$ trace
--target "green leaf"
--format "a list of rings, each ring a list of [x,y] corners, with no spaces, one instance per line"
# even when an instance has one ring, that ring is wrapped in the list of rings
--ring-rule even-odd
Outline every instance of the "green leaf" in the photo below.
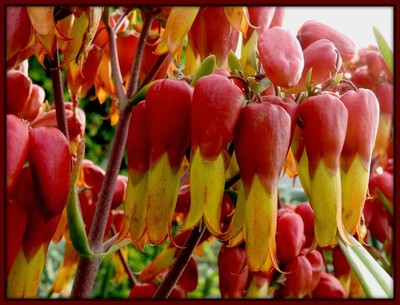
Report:
[[[367,251],[355,238],[349,235],[348,237],[354,245],[347,245],[338,238],[338,243],[351,267],[359,281],[367,297],[372,298],[393,298],[393,280],[371,255]]]
[[[194,87],[197,81],[200,77],[205,76],[210,74],[214,71],[216,64],[216,59],[215,55],[211,55],[206,58],[203,61],[197,69],[194,74],[191,84]]]
[[[335,85],[339,84],[343,77],[343,73],[338,73],[340,74],[337,74],[333,81],[334,86]]]
[[[263,78],[262,80],[258,81],[253,77],[248,77],[247,80],[249,84],[249,87],[253,92],[258,94],[261,93],[268,88],[271,84],[270,80],[267,78]]]
[[[145,99],[148,89],[158,80],[156,80],[149,83],[139,90],[139,92],[134,95],[129,101],[129,105],[134,106],[140,102],[141,101]]]
[[[69,233],[71,241],[75,249],[81,257],[104,257],[113,253],[122,247],[130,243],[129,239],[125,239],[118,243],[111,246],[106,252],[97,254],[91,251],[86,233],[85,226],[80,209],[78,196],[76,187],[76,183],[78,178],[80,169],[84,156],[85,146],[83,140],[78,144],[77,161],[72,171],[70,181],[70,188],[66,207]]]
[[[242,65],[240,61],[232,50],[230,50],[228,54],[228,64],[232,72],[236,75],[240,76],[240,72],[243,71]]]
[[[393,53],[384,37],[383,36],[375,26],[373,28],[374,35],[378,45],[379,49],[384,60],[389,70],[392,74],[393,76]]]
[[[238,194],[238,192],[230,190],[225,190],[225,191],[230,197],[235,204],[236,205]]]
[[[312,72],[312,68],[310,68],[307,73],[306,78],[306,84],[307,92],[311,92],[311,82]]]
[[[393,210],[392,205],[385,195],[382,192],[378,191],[377,190],[377,194],[380,201],[390,215],[393,216]]]
[[[91,250],[89,245],[84,223],[80,210],[78,196],[76,188],[76,183],[78,178],[81,165],[84,157],[84,153],[85,149],[84,141],[81,141],[78,146],[77,161],[72,171],[70,181],[70,188],[66,208],[67,214],[68,228],[70,236],[71,241],[76,251],[81,255],[85,257],[91,257],[94,255]]]

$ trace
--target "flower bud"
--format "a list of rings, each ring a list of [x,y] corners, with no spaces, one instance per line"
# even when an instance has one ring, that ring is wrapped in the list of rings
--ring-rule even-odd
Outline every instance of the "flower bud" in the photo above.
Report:
[[[245,250],[238,247],[229,248],[222,244],[218,257],[219,288],[222,298],[240,298],[242,297],[246,287],[248,276],[248,269],[245,269],[246,257]]]
[[[34,34],[32,26],[27,12],[27,8],[22,6],[11,6],[6,8],[6,31],[7,39],[6,52],[7,68],[12,68],[16,66],[27,58],[33,54],[33,49],[29,48],[30,50],[28,54],[24,54],[26,56],[23,56],[23,50],[27,48],[34,38]]]
[[[286,281],[285,280],[284,296],[292,298],[302,298],[309,293],[312,283],[312,267],[308,259],[304,256],[298,256],[286,263],[284,269]]]
[[[323,272],[321,276],[320,280],[317,286],[312,292],[312,298],[319,299],[345,298],[346,294],[344,289],[339,280],[329,273]]]
[[[302,48],[304,49],[314,42],[321,39],[326,39],[334,43],[336,47],[339,51],[342,58],[343,62],[350,60],[354,57],[356,51],[354,42],[349,39],[348,37],[329,26],[320,22],[313,20],[309,20],[302,25],[298,31],[297,36]]]
[[[18,202],[22,209],[26,210],[27,218],[26,228],[22,243],[24,259],[29,261],[34,258],[43,245],[46,249],[56,230],[61,214],[55,216],[49,220],[46,220],[45,216],[42,211],[42,202],[37,189],[33,175],[31,165],[23,168],[15,186],[16,190],[15,195],[12,199]]]
[[[356,68],[351,74],[351,79],[350,79],[356,86],[367,89],[373,89],[376,87],[377,83],[377,79],[368,72],[367,67],[363,66]]]
[[[41,202],[41,210],[46,221],[61,214],[66,204],[69,191],[71,164],[69,146],[68,142],[64,135],[59,129],[51,127],[40,127],[29,130],[29,145],[28,160],[31,167],[34,180]]]
[[[309,292],[313,291],[318,284],[324,267],[324,261],[321,253],[318,251],[314,249],[306,254],[306,257],[309,261],[311,265],[312,269],[312,281],[311,285],[310,290]]]
[[[130,34],[124,34],[117,37],[116,42],[118,53],[118,62],[121,70],[121,74],[122,78],[128,82],[130,75],[136,49],[139,37],[135,32]]]
[[[392,128],[394,97],[393,88],[393,84],[387,83],[380,83],[375,90],[375,94],[379,102],[380,108],[380,114],[378,132],[373,154],[375,158],[377,156],[386,157],[387,153],[387,149],[389,145],[391,136]]]
[[[267,6],[260,7],[250,6],[248,7],[249,21],[251,26],[250,26],[246,37],[250,37],[253,31],[253,27],[258,31],[256,32],[261,33],[265,30],[269,28],[273,17],[275,9],[271,7],[265,7]]]
[[[304,225],[304,232],[306,239],[304,244],[304,248],[310,248],[313,242],[315,237],[314,232],[314,214],[312,209],[309,203],[305,202],[306,203],[301,203],[296,206],[295,211],[298,215],[300,215],[303,221]]]
[[[14,115],[9,114],[7,117],[7,140],[6,144],[7,150],[7,193],[9,194],[12,190],[17,180],[27,156],[28,152],[29,142],[29,134],[27,125],[19,119]]]
[[[17,201],[12,199],[8,199],[6,207],[6,227],[7,231],[6,244],[6,273],[7,278],[11,270],[15,260],[17,256],[22,243],[27,224],[27,214],[25,210]]]
[[[25,110],[23,109],[27,106],[26,103],[27,102],[32,90],[32,82],[30,78],[19,71],[13,70],[7,71],[7,78],[6,82],[7,88],[7,113],[17,115],[15,116],[20,116],[20,113]]]
[[[277,26],[268,29],[259,35],[258,46],[260,60],[267,76],[276,86],[280,86],[286,88],[292,87],[297,85],[301,77],[304,65],[303,53],[299,42],[293,34],[289,31]]]
[[[295,125],[296,125],[297,111],[298,106],[294,100],[295,99],[293,99],[289,97],[285,97],[283,100],[281,97],[274,95],[267,95],[262,97],[262,102],[267,102],[278,105],[285,109],[291,118],[291,137],[293,136]]]
[[[303,50],[304,58],[304,68],[300,79],[298,83],[295,87],[282,90],[286,93],[296,93],[307,90],[306,80],[310,69],[312,69],[311,76],[311,85],[314,87],[325,82],[334,77],[341,67],[342,63],[342,59],[338,51],[333,43],[326,39],[321,39],[312,43]]]
[[[285,7],[281,6],[277,6],[279,7],[275,7],[274,13],[270,26],[270,28],[277,26],[281,27],[283,23],[285,15]]]
[[[277,225],[276,237],[277,249],[277,258],[280,263],[284,263],[294,258],[299,255],[305,241],[304,228],[304,224],[301,216],[292,211],[288,209],[283,209],[285,212],[278,216]]]
[[[373,50],[369,50],[366,55],[366,62],[368,70],[368,73],[374,77],[374,78],[379,79],[385,65],[386,65],[379,51]]]

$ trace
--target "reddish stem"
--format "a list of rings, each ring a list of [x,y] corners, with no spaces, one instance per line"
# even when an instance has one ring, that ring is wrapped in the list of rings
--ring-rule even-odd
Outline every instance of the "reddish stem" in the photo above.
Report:
[[[187,265],[202,236],[206,229],[205,224],[200,230],[199,226],[194,227],[187,238],[183,247],[180,251],[175,261],[170,270],[157,290],[153,296],[153,298],[168,298],[171,292],[175,286]]]
[[[67,121],[66,117],[66,113],[64,105],[64,100],[62,79],[60,67],[59,56],[58,49],[56,49],[53,60],[50,60],[50,69],[52,82],[52,86],[54,95],[54,100],[56,112],[56,117],[58,129],[63,133],[69,142],[69,137]]]
[[[123,90],[122,78],[120,78],[120,71],[118,62],[114,31],[107,25],[107,31],[109,35],[110,45],[110,57],[114,81],[117,89],[117,93],[121,103],[120,116],[115,135],[106,172],[100,193],[90,231],[88,238],[92,252],[96,253],[100,253],[107,250],[103,242],[103,238],[105,233],[108,218],[111,208],[111,204],[117,178],[121,164],[125,148],[128,131],[130,117],[133,107],[127,103],[127,99]],[[78,264],[77,271],[71,294],[71,297],[90,298],[98,270],[102,261],[102,258],[94,258],[80,257]],[[146,18],[144,22],[143,30],[140,35],[146,37],[150,27],[146,25],[151,22],[153,18]],[[141,61],[141,57],[136,55],[134,66],[140,68],[140,64],[136,63]],[[138,43],[137,51],[141,53],[145,45]],[[132,70],[133,75],[139,74],[139,70]],[[104,9],[109,10],[109,8]]]

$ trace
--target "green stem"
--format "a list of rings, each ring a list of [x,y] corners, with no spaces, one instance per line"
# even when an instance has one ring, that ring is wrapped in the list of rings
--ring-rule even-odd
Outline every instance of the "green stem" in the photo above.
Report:
[[[384,257],[380,251],[375,248],[371,246],[366,246],[365,248],[368,252],[374,259],[378,260],[382,263],[382,267],[389,275],[391,271],[391,266],[389,261]]]
[[[392,215],[393,217],[393,210],[392,205],[385,195],[382,192],[378,191],[377,192],[377,193],[379,200],[391,217]]]

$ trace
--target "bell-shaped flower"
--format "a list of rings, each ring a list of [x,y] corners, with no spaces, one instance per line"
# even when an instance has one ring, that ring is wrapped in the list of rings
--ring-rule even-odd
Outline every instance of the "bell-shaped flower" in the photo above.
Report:
[[[195,60],[198,56],[201,62],[202,61],[211,54],[215,55],[218,66],[222,66],[226,61],[229,51],[231,50],[235,51],[238,43],[239,35],[239,31],[231,24],[224,7],[202,7],[198,12],[193,24],[188,33],[188,40],[189,46],[194,55]]]
[[[32,174],[34,178],[34,182],[37,188],[38,194],[41,200],[41,210],[46,221],[58,215],[61,214],[66,205],[69,191],[71,164],[69,144],[65,136],[59,129],[52,127],[37,127],[29,130],[29,145],[28,160],[32,170]]]
[[[143,249],[144,244],[147,240],[158,245],[163,243],[169,233],[178,195],[180,182],[180,170],[185,152],[189,145],[190,112],[193,89],[186,82],[169,79],[165,79],[156,82],[149,89],[146,96],[146,101],[139,102],[132,114],[127,142],[128,166],[128,184],[125,208],[125,226],[119,237],[124,238],[130,226],[130,238],[139,249]]]
[[[29,141],[29,134],[28,127],[23,121],[19,119],[14,115],[8,113],[6,125],[7,129],[7,140],[6,144],[7,150],[7,193],[10,193],[14,187],[20,173],[22,169],[28,153]]]
[[[16,66],[27,58],[33,54],[33,48],[31,47],[34,43],[35,40],[34,31],[28,15],[27,8],[22,6],[11,6],[6,8],[6,37],[7,35],[6,54],[7,68],[12,68]]]
[[[345,231],[342,221],[342,194],[340,174],[340,155],[345,141],[348,117],[347,109],[337,96],[327,93],[309,97],[298,106],[298,123],[296,127],[292,143],[292,148],[297,164],[297,168],[301,183],[309,200],[315,215],[314,225],[315,239],[314,246],[331,246],[337,244],[336,238],[337,234],[346,241]]]
[[[373,154],[374,157],[380,156],[382,158],[387,158],[387,150],[390,142],[392,129],[394,100],[393,84],[384,82],[378,85],[374,91],[379,103],[380,107],[380,112],[378,132]]]
[[[147,133],[145,110],[146,103],[142,100],[134,109],[131,115],[126,147],[127,151],[128,179],[127,191],[124,208],[125,214],[125,220],[123,229],[121,230],[119,239],[124,238],[130,231],[130,237],[135,246],[143,251],[144,242],[143,238],[146,238],[145,231],[145,225],[147,209],[147,200],[148,174],[150,158],[150,151]]]
[[[185,82],[171,79],[164,79],[157,82],[151,86],[146,96],[146,115],[150,152],[150,158],[148,184],[148,207],[146,219],[146,228],[150,242],[161,245],[170,229],[179,190],[180,180],[180,170],[185,152],[189,146],[190,126],[190,116],[193,88]]]
[[[345,228],[349,234],[353,234],[357,231],[359,233],[359,226],[361,215],[368,189],[368,185],[370,173],[370,167],[373,149],[377,133],[379,121],[379,103],[373,92],[368,89],[360,89],[356,91],[348,91],[340,97],[341,100],[348,110],[348,121],[346,137],[340,159],[341,167],[342,203],[342,218]]]
[[[234,142],[237,159],[241,174],[243,185],[238,198],[237,207],[230,227],[227,234],[228,239],[235,237],[242,230],[243,238],[246,243],[246,249],[247,263],[250,270],[257,271],[272,264],[277,269],[276,256],[276,242],[275,238],[277,222],[277,196],[278,182],[290,143],[291,119],[288,113],[280,106],[265,102],[263,103],[252,103],[243,108],[235,131]]]
[[[12,253],[8,252],[7,263],[7,271],[8,275],[7,282],[7,297],[14,298],[31,298],[36,297],[45,263],[48,246],[57,228],[61,213],[50,219],[46,219],[42,211],[43,205],[33,175],[34,169],[27,165],[21,172],[15,187],[15,191],[10,196],[8,201],[7,214],[15,216],[17,211],[18,219],[8,219],[7,229],[12,229],[12,221],[22,225],[18,230],[7,231],[7,246],[10,246]],[[12,207],[11,202],[19,207]],[[21,230],[22,226],[25,228],[23,232]],[[22,242],[18,242],[22,236]]]
[[[27,102],[32,91],[32,80],[22,72],[15,70],[7,71],[7,77],[6,81],[7,95],[6,103],[7,107],[7,114],[13,114],[19,116],[24,110],[28,106]]]
[[[180,53],[186,36],[194,21],[199,11],[199,7],[173,7],[170,12],[166,23],[165,28],[157,42],[157,49],[155,50],[155,54],[161,54],[168,53],[173,54]]]
[[[203,216],[208,229],[215,235],[221,235],[220,218],[221,204],[224,192],[226,161],[226,151],[228,143],[232,140],[234,128],[238,120],[244,97],[242,91],[227,78],[217,74],[210,74],[199,79],[196,84],[193,95],[191,118],[191,127],[190,184],[191,204],[188,214],[181,227],[182,231],[191,228],[200,222]]]

